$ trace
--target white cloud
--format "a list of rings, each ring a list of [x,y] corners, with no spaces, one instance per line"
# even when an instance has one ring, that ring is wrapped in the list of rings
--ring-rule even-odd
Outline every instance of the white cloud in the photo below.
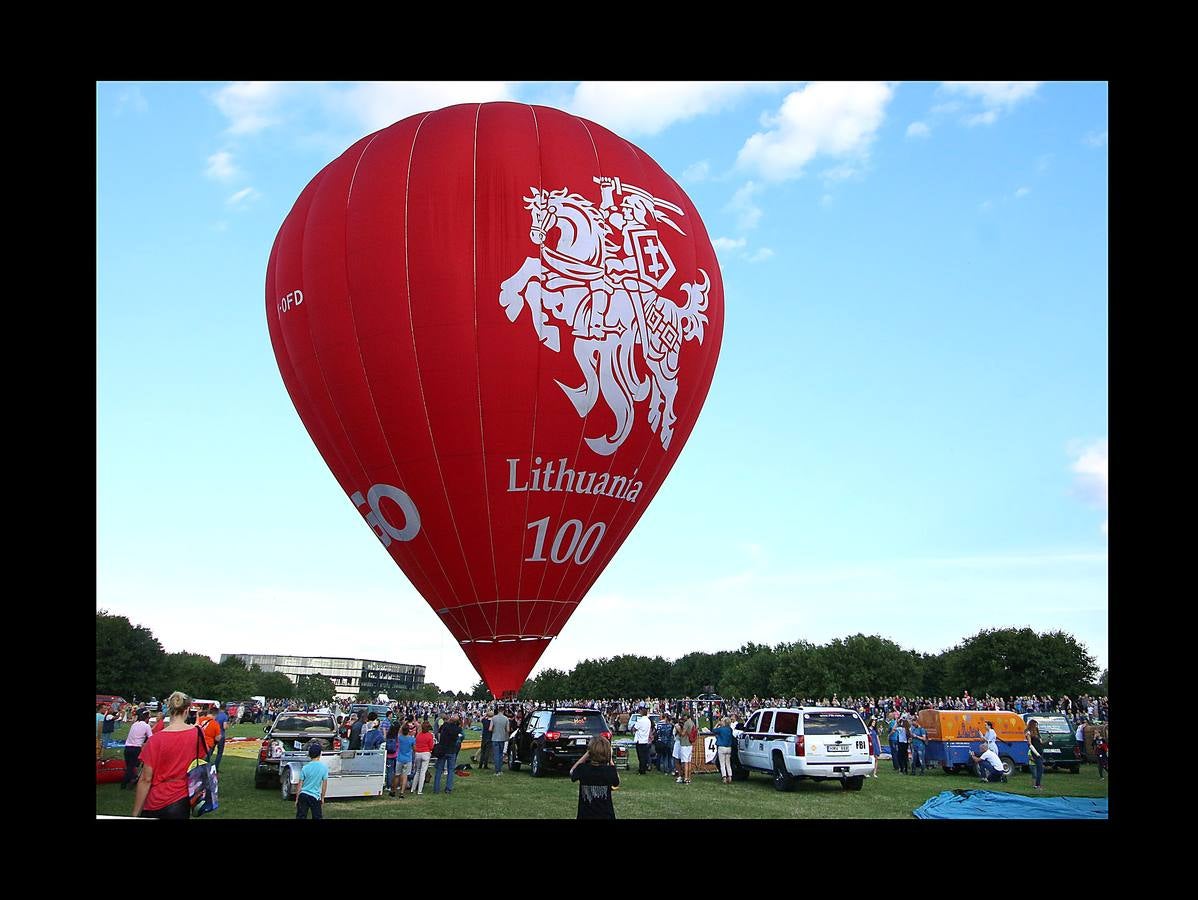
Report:
[[[1030,194],[1031,190],[1030,187],[1022,186],[1016,190],[1014,195],[1016,199],[1020,199]]]
[[[906,131],[906,136],[910,138],[926,138],[930,136],[931,130],[928,125],[921,121],[917,121],[910,124]]]
[[[217,91],[213,99],[219,109],[230,120],[228,131],[232,134],[252,134],[283,121],[279,106],[286,97],[311,86],[291,83],[258,81],[254,82],[234,82]]]
[[[1108,440],[1104,438],[1080,449],[1071,467],[1072,471],[1077,475],[1077,490],[1082,497],[1094,506],[1105,509],[1108,504]]]
[[[766,247],[762,247],[752,254],[746,257],[749,263],[757,263],[765,261],[771,258],[775,255],[774,251],[770,248]]]
[[[120,92],[117,96],[115,115],[120,116],[127,110],[131,110],[136,113],[141,114],[148,112],[149,108],[148,102],[143,95],[139,86],[133,85]]]
[[[1102,147],[1107,146],[1108,140],[1108,131],[1104,130],[1101,132],[1089,132],[1083,139],[1083,143],[1091,147]]]
[[[969,116],[964,120],[966,124],[971,126],[978,125],[990,125],[997,121],[998,115],[998,110],[987,110],[987,111]]]
[[[240,176],[240,171],[234,163],[232,154],[227,151],[220,151],[208,157],[205,175],[214,180],[227,182],[235,179]]]
[[[226,205],[231,206],[238,206],[249,200],[255,199],[259,194],[253,187],[248,187],[238,191],[229,197],[226,201]]]
[[[457,82],[361,82],[346,86],[337,86],[319,82],[236,82],[219,89],[212,99],[229,121],[228,133],[236,135],[252,134],[312,111],[318,112],[323,120],[342,120],[356,132],[367,133],[387,126],[410,115],[459,103],[511,99],[512,93],[506,82],[461,81]]]
[[[320,93],[327,111],[350,116],[366,133],[384,128],[411,115],[456,104],[509,100],[513,96],[511,87],[506,82],[488,81],[445,82],[364,82],[345,89],[326,88]]]
[[[805,166],[818,155],[855,159],[864,158],[883,120],[886,105],[893,96],[893,88],[886,83],[816,82],[788,95],[776,114],[762,117],[767,130],[751,135],[738,154],[737,165],[754,171],[767,180],[778,181],[801,177]]]
[[[738,227],[741,231],[755,229],[764,211],[753,201],[753,195],[761,189],[751,180],[737,190],[725,208],[726,211],[730,211],[736,214],[738,218]]]
[[[687,167],[683,172],[681,177],[684,182],[698,182],[706,180],[709,177],[710,167],[708,160],[702,160]]]
[[[1016,105],[1033,96],[1042,82],[944,82],[941,90],[964,97],[967,101],[963,108],[968,108],[969,103],[980,104],[983,109],[979,112],[971,112],[962,120],[968,125],[993,125],[1002,113],[1010,112]],[[936,111],[948,112],[956,111],[952,103],[936,107]]]
[[[1076,457],[1070,468],[1076,474],[1075,493],[1091,506],[1104,510],[1108,509],[1108,440],[1104,438],[1083,447],[1074,448],[1073,453]],[[1100,530],[1104,535],[1108,535],[1108,520],[1104,519],[1100,526]]]
[[[717,237],[712,242],[713,247],[718,251],[730,251],[742,249],[746,243],[746,239],[742,238],[735,238]]]
[[[839,181],[843,181],[860,176],[862,172],[860,168],[850,163],[843,163],[825,170],[820,173],[822,178],[827,182],[833,183]]]
[[[585,81],[578,84],[568,108],[570,112],[591,120],[623,136],[657,134],[676,123],[707,114],[717,113],[733,107],[743,98],[751,93],[777,90],[778,85],[771,83],[703,82],[613,82]]]

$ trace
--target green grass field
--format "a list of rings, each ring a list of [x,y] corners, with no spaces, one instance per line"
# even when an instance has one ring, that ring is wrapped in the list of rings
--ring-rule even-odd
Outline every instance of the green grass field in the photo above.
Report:
[[[861,792],[843,791],[837,782],[799,782],[792,793],[778,793],[765,775],[754,773],[744,782],[723,785],[717,775],[696,775],[692,785],[677,785],[672,778],[655,772],[638,776],[634,750],[630,770],[620,772],[622,784],[614,798],[617,818],[684,819],[746,818],[847,819],[911,818],[912,810],[943,790],[982,787],[972,775],[947,776],[934,769],[925,776],[902,776],[894,771],[889,760],[881,760],[878,779],[867,779]],[[469,777],[456,779],[452,795],[433,795],[429,784],[422,797],[332,800],[325,804],[326,819],[575,818],[578,788],[563,774],[552,773],[534,781],[523,767],[518,773],[505,771],[501,777],[474,769]],[[294,818],[294,804],[282,800],[278,789],[254,789],[253,781],[255,761],[226,755],[220,769],[220,809],[204,819],[273,819]],[[1083,765],[1079,774],[1045,772],[1042,792],[1033,791],[1031,774],[1017,774],[1006,784],[991,784],[988,789],[1028,795],[1106,797],[1108,782],[1099,779],[1094,765]],[[97,785],[97,815],[130,815],[133,791],[121,791],[118,784]],[[230,728],[231,736],[261,736],[261,726],[243,725]],[[107,750],[106,756],[122,758],[121,750]],[[458,761],[467,762],[469,753],[463,753]],[[128,730],[117,729],[118,740]]]

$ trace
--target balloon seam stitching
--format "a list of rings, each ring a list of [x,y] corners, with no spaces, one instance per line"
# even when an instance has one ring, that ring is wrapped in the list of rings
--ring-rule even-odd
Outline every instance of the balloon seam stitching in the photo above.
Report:
[[[479,122],[482,104],[476,107],[473,140],[472,178],[472,227],[473,299],[476,374],[482,465],[484,480],[484,498],[486,506],[488,534],[491,553],[492,570],[496,597],[499,597],[499,590],[489,486],[489,480],[486,450],[481,381],[481,370],[478,316],[478,245],[477,234],[478,216],[477,212],[478,194],[477,171],[477,157]],[[496,613],[496,628],[498,624],[498,613]]]
[[[401,490],[406,490],[405,485],[380,416],[362,351],[359,331],[356,324],[349,271],[348,235],[349,223],[349,211],[353,189],[358,171],[367,153],[374,142],[382,132],[373,135],[356,162],[347,190],[345,201],[345,218],[343,232],[344,250],[343,254],[346,288],[346,301],[367,393],[381,435]],[[435,582],[428,576],[418,558],[413,553],[412,560],[426,584],[432,588],[438,605],[443,605],[440,591],[435,589]],[[425,541],[429,546],[447,584],[448,576],[432,544],[425,534]],[[363,464],[362,468],[367,482],[371,480]]]
[[[478,593],[474,583],[448,494],[447,488],[433,432],[419,364],[419,356],[415,334],[412,297],[410,282],[409,248],[408,244],[411,173],[417,140],[424,124],[433,113],[428,113],[420,122],[413,137],[409,158],[404,201],[404,263],[405,285],[407,290],[409,322],[418,388],[429,434],[435,463],[436,463],[446,505],[470,586],[477,601]],[[450,613],[467,634],[471,635],[470,629],[453,614],[455,608],[449,607]]]

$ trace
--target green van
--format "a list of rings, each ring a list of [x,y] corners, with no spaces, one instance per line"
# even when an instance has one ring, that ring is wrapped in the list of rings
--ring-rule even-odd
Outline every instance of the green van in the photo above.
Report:
[[[1051,714],[1023,714],[1025,722],[1033,719],[1037,722],[1044,748],[1046,767],[1064,768],[1072,774],[1078,774],[1082,759],[1081,750],[1075,736],[1075,730],[1064,716]]]

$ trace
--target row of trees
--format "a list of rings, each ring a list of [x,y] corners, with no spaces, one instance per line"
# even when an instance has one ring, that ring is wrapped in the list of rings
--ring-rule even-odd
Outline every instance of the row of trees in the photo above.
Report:
[[[243,699],[255,696],[298,699],[306,703],[317,703],[334,699],[337,687],[330,677],[318,674],[300,676],[296,684],[280,672],[263,672],[257,664],[249,666],[234,656],[218,664],[205,655],[186,652],[166,653],[161,644],[147,627],[132,624],[127,617],[114,615],[102,610],[97,613],[96,646],[97,692],[116,694],[131,699],[164,698],[177,689],[194,697],[219,700]],[[406,701],[430,701],[442,699],[468,699],[464,691],[456,695],[430,683],[417,690],[403,692],[391,698]],[[369,694],[360,694],[358,700],[373,700]]]
[[[550,668],[526,682],[519,694],[521,699],[669,697],[693,696],[709,685],[724,697],[794,697],[799,698],[889,696],[961,697],[966,690],[975,696],[1074,695],[1085,692],[1106,694],[1106,671],[1098,681],[1096,661],[1076,639],[1063,632],[1037,633],[1028,628],[984,630],[942,653],[928,654],[907,649],[881,636],[859,634],[818,645],[803,641],[768,646],[750,643],[734,651],[689,654],[672,662],[663,658],[628,655],[579,662],[569,673]],[[480,681],[471,694],[476,700],[490,696]]]
[[[770,646],[748,643],[737,650],[690,653],[676,660],[630,655],[580,661],[569,673],[550,667],[525,683],[519,694],[521,699],[693,696],[709,685],[725,697],[853,697],[894,695],[960,696],[967,690],[975,696],[1053,695],[1107,692],[1107,672],[1098,681],[1096,661],[1076,639],[1063,632],[1037,633],[1028,628],[984,630],[939,654],[918,653],[879,636],[858,634],[821,645],[801,641]],[[302,676],[295,685],[282,673],[265,672],[234,657],[217,664],[205,655],[185,652],[167,654],[149,629],[101,610],[97,614],[97,691],[133,698],[163,697],[175,690],[210,699],[238,699],[257,695],[294,698],[313,703],[332,699],[337,691],[331,679],[321,675]],[[464,700],[467,694],[444,691],[431,682],[418,691],[404,692],[392,698],[405,701]],[[491,696],[481,681],[469,696],[481,700]]]

